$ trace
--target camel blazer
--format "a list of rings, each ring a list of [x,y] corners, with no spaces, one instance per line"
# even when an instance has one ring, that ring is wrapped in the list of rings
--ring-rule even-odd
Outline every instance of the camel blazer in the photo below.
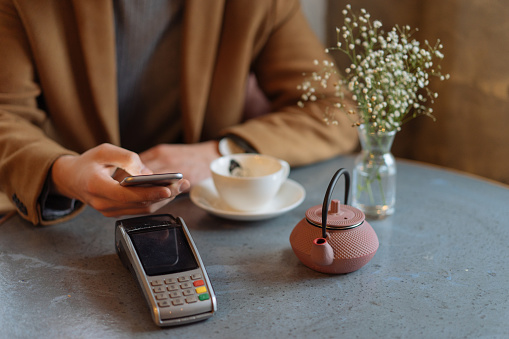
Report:
[[[310,29],[301,11],[299,0],[185,0],[180,89],[184,138],[186,143],[194,143],[232,133],[244,139],[260,152],[285,159],[295,166],[316,162],[351,150],[356,144],[355,131],[346,117],[338,115],[339,125],[329,126],[323,122],[323,108],[331,101],[319,100],[300,109],[296,104],[301,94],[297,87],[303,80],[302,72],[311,72],[316,69],[312,61],[325,59],[324,49]],[[103,143],[119,144],[118,115],[117,111],[114,18],[112,2],[104,0],[0,0],[0,188],[22,216],[34,224],[45,224],[38,201],[52,163],[62,154],[77,154]],[[250,73],[256,74],[260,87],[271,102],[271,113],[244,122],[242,114],[246,93],[246,81]],[[333,89],[319,89],[325,97],[330,97]],[[0,209],[7,210],[4,202]]]

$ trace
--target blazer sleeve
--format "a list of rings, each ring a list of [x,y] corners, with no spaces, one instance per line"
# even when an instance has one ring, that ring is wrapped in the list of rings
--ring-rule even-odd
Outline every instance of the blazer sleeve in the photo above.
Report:
[[[260,87],[271,102],[271,113],[249,120],[242,124],[228,128],[225,132],[239,136],[261,153],[268,154],[287,160],[293,166],[304,165],[323,160],[352,151],[357,145],[357,134],[345,111],[339,110],[335,113],[337,124],[326,124],[324,120],[326,107],[332,108],[333,103],[338,101],[331,86],[327,88],[317,87],[317,101],[305,103],[304,108],[297,105],[303,92],[297,88],[304,80],[303,73],[310,74],[318,70],[319,65],[315,65],[314,61],[332,60],[319,40],[309,26],[300,8],[299,0],[276,0],[266,20],[269,32],[265,35],[260,34],[261,41],[255,41],[254,45],[264,45],[254,57],[253,70],[258,80]],[[352,108],[353,104],[347,95],[342,105]]]
[[[31,52],[27,30],[11,2],[2,0],[0,4],[0,135],[0,189],[9,199],[17,209],[20,215],[34,224],[51,223],[43,221],[39,199],[52,163],[60,156],[64,154],[75,154],[49,138],[43,129],[48,119],[46,113],[39,108],[38,102],[41,92],[34,65],[34,56]]]

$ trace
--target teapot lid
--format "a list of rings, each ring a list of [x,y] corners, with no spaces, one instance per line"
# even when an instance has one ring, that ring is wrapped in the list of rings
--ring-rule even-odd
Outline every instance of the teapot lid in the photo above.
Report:
[[[326,223],[326,228],[333,230],[341,230],[354,228],[362,224],[365,219],[365,215],[361,210],[349,205],[342,205],[339,200],[333,199],[327,212]],[[322,227],[322,217],[323,205],[318,205],[308,209],[306,212],[306,218],[308,222],[318,227]]]

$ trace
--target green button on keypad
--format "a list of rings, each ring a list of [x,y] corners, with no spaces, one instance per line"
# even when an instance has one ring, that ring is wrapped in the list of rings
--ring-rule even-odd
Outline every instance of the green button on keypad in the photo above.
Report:
[[[204,294],[200,294],[198,297],[198,298],[200,301],[207,300],[210,298],[209,294],[207,293],[202,293]]]

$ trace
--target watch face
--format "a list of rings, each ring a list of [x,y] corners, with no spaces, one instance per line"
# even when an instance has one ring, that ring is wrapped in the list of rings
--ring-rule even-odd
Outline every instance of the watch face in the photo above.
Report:
[[[237,153],[242,153],[244,152],[239,146],[235,144],[231,138],[225,137],[220,140],[219,145],[219,152],[222,156],[229,155]]]
[[[218,149],[219,147],[219,152],[222,156],[241,153],[257,153],[255,149],[248,144],[247,142],[237,137],[233,138],[233,137],[228,136],[222,138],[219,142]]]

